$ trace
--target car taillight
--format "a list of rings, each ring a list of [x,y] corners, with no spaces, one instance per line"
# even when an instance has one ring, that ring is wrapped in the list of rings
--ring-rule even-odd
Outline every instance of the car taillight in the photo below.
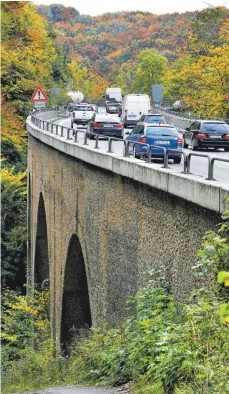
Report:
[[[141,136],[139,142],[144,143],[146,143],[146,136],[142,136],[142,138]]]
[[[183,143],[182,138],[180,137],[178,137],[178,145],[182,145]]]
[[[97,123],[93,123],[93,127],[101,127],[101,124]]]
[[[160,123],[162,124],[166,124],[167,122],[165,120]]]
[[[128,111],[129,110],[125,110],[125,114],[127,115]]]
[[[229,135],[225,135],[225,139],[228,140],[229,140]]]
[[[199,139],[205,139],[206,138],[206,134],[198,133],[200,134],[196,134],[196,138]]]
[[[151,110],[148,110],[149,115],[151,112]]]
[[[123,125],[121,124],[115,124],[115,127],[118,128],[123,128]]]

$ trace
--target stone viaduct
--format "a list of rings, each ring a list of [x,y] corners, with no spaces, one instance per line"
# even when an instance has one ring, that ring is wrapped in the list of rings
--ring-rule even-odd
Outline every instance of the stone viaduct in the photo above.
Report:
[[[53,339],[58,343],[71,340],[72,335],[83,327],[98,326],[106,322],[110,325],[116,325],[125,315],[125,301],[136,293],[144,283],[144,273],[150,270],[165,272],[170,291],[178,297],[183,297],[193,288],[192,267],[197,261],[196,253],[201,244],[203,234],[220,220],[220,214],[224,209],[228,191],[217,186],[212,182],[195,180],[182,174],[172,174],[166,169],[153,169],[152,165],[145,163],[136,163],[136,159],[119,157],[88,146],[83,146],[39,128],[29,117],[26,122],[29,134],[28,173],[29,182],[28,215],[29,239],[28,244],[28,282],[37,289],[45,280],[49,278],[51,299],[50,316]]]

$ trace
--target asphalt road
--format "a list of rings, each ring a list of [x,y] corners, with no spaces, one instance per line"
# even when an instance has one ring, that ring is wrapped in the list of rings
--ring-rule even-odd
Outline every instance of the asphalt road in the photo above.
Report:
[[[208,170],[208,159],[205,157],[197,157],[202,154],[206,154],[215,157],[224,158],[229,159],[229,152],[226,152],[222,149],[215,151],[212,149],[206,149],[196,152],[198,156],[191,157],[191,173],[196,176],[200,179],[206,179]],[[214,165],[214,178],[217,182],[215,183],[229,187],[229,163],[216,161]],[[123,151],[124,143],[121,141],[115,141],[112,145],[112,151],[119,156],[123,157]],[[183,170],[183,158],[181,164],[174,164],[173,160],[169,160],[169,167],[171,172],[181,173]],[[108,147],[108,143],[107,139],[100,137],[99,140],[99,148],[107,151]],[[55,123],[71,128],[71,123],[70,118],[66,118]],[[156,159],[152,159],[152,166],[155,168],[161,168],[163,164],[162,160]],[[84,134],[79,132],[78,135],[78,140],[80,144],[83,143]],[[95,146],[95,140],[88,140],[88,144],[91,146]],[[86,126],[82,126],[78,125],[77,128],[79,130],[86,130]],[[105,108],[101,107],[99,109],[99,113],[106,113]],[[187,154],[193,151],[190,149],[183,149]],[[131,128],[129,128],[124,131],[131,131]],[[134,159],[140,162],[142,160]],[[67,132],[65,129],[65,136]],[[76,127],[74,124],[74,128]]]
[[[67,386],[65,387],[58,387],[49,389],[45,389],[40,391],[26,391],[23,393],[19,393],[22,394],[119,394],[126,394],[130,393],[124,389],[109,389],[93,387],[81,387],[71,386]]]
[[[128,394],[128,391],[120,389],[109,389],[103,388],[87,387],[89,388],[81,387],[68,386],[64,387],[60,387],[47,389],[40,391],[31,392],[27,391],[20,394],[119,394]]]

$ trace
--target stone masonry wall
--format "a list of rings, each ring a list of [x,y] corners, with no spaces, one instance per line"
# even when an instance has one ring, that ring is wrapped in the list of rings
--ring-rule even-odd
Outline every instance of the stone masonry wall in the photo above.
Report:
[[[194,286],[191,267],[197,262],[196,253],[201,244],[201,239],[206,231],[220,221],[218,214],[164,192],[90,165],[55,150],[29,135],[29,170],[31,182],[31,260],[29,268],[33,281],[38,209],[40,193],[43,195],[46,215],[50,271],[52,333],[57,342],[60,338],[60,332],[65,265],[70,240],[73,233],[78,236],[82,249],[86,270],[92,319],[92,325],[97,326],[105,322],[114,325],[125,316],[124,301],[136,293],[140,286],[144,285],[144,272],[162,267],[166,273],[171,291],[177,297],[184,297]]]

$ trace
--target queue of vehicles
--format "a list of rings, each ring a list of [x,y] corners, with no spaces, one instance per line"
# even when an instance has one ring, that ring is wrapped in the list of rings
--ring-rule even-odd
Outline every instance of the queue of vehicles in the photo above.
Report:
[[[134,157],[139,158],[146,156],[147,148],[146,144],[153,145],[151,153],[153,158],[158,158],[163,157],[163,148],[169,149],[169,158],[174,160],[174,163],[180,164],[182,156],[182,149],[191,146],[194,151],[200,148],[224,148],[225,151],[229,151],[229,127],[224,121],[211,121],[203,120],[194,122],[181,136],[174,125],[167,124],[163,115],[159,113],[155,114],[151,112],[149,95],[143,94],[128,94],[123,99],[120,88],[108,88],[105,96],[106,114],[98,114],[98,107],[94,104],[90,104],[82,102],[70,103],[68,107],[71,120],[71,127],[74,128],[74,124],[87,126],[88,135],[89,139],[94,139],[95,135],[98,134],[103,137],[110,137],[125,138],[129,143],[129,151]],[[134,126],[131,132],[123,130],[129,126]],[[112,116],[115,114],[119,116]]]

